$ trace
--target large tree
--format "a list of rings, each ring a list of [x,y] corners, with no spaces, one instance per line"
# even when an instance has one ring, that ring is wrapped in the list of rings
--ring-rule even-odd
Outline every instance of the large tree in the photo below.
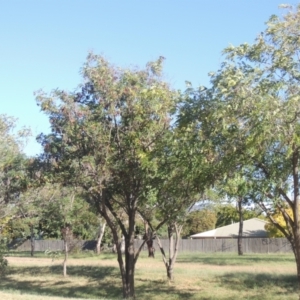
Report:
[[[211,146],[217,154],[214,163],[231,175],[237,168],[243,167],[243,177],[247,180],[248,192],[252,191],[251,198],[261,206],[273,223],[290,242],[296,259],[298,280],[300,285],[300,217],[299,213],[300,199],[299,173],[300,145],[300,100],[299,96],[300,88],[300,42],[299,38],[300,20],[300,5],[295,9],[290,8],[287,14],[282,18],[273,15],[268,22],[266,30],[259,35],[253,45],[245,44],[236,47],[232,46],[225,49],[226,58],[219,71],[211,75],[212,88],[202,89],[196,92],[195,110],[202,116],[201,127],[206,128],[210,135]],[[281,212],[287,226],[283,226],[272,217],[274,211]],[[290,208],[292,217],[288,212]]]
[[[40,139],[45,149],[42,159],[51,171],[40,180],[56,180],[66,185],[70,184],[79,186],[85,189],[86,198],[93,204],[99,213],[105,220],[112,233],[117,252],[123,287],[123,298],[135,297],[134,284],[135,266],[140,250],[134,247],[135,224],[137,209],[145,205],[147,201],[146,193],[152,189],[148,187],[149,177],[155,177],[157,172],[157,162],[151,162],[149,154],[155,150],[157,141],[163,138],[170,125],[171,115],[174,111],[177,96],[160,77],[161,73],[163,57],[154,62],[148,64],[145,69],[122,69],[112,65],[102,57],[90,54],[82,70],[84,81],[80,89],[75,92],[68,92],[61,90],[55,90],[49,96],[41,92],[37,96],[38,102],[44,112],[49,115],[52,131],[51,135],[41,135]],[[125,262],[120,247],[122,241],[119,230],[125,238]],[[120,211],[124,211],[127,215],[125,222],[120,216]]]

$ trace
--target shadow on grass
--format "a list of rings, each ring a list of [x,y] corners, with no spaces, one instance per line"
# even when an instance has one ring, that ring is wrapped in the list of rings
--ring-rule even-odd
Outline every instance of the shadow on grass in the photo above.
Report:
[[[251,289],[266,290],[277,289],[277,294],[298,293],[298,284],[296,275],[280,275],[265,273],[256,274],[245,272],[241,272],[235,273],[231,272],[216,277],[224,287],[230,289],[239,291],[243,291]]]
[[[75,276],[86,277],[95,280],[100,280],[108,276],[111,277],[120,277],[119,269],[114,267],[84,266],[79,265],[77,266],[67,266],[67,274],[70,276]],[[63,274],[63,269],[62,265],[49,266],[49,267],[45,266],[41,267],[35,266],[26,267],[10,268],[9,274],[14,275],[12,274],[35,276],[51,275],[55,275],[59,276]]]
[[[0,290],[18,290],[25,293],[43,295],[58,296],[62,297],[87,298],[100,299],[98,298],[113,299],[120,299],[122,294],[120,276],[117,268],[109,267],[79,266],[68,266],[68,278],[62,278],[62,266],[54,266],[46,267],[25,267],[11,268],[8,275],[12,275],[16,274],[22,277],[20,280],[7,276],[0,281]],[[72,277],[77,277],[75,276],[89,278],[91,282],[87,286],[76,285],[76,282],[72,283]],[[36,280],[32,279],[32,276],[40,278],[51,275],[60,280],[49,282],[46,280]],[[109,283],[104,279],[109,278]],[[26,277],[31,279],[26,281]]]
[[[23,293],[29,294],[77,298],[98,299],[122,299],[122,287],[120,274],[118,268],[114,267],[78,266],[68,266],[68,277],[62,278],[62,265],[56,265],[54,266],[42,266],[10,268],[9,274],[0,281],[0,290],[17,290]],[[190,289],[178,290],[175,286],[169,285],[166,280],[149,280],[136,276],[135,283],[135,290],[137,299],[172,299],[173,295],[177,299],[195,299],[195,293],[200,291]],[[89,283],[85,286],[76,284],[79,278],[87,277]],[[54,276],[50,283],[47,279],[50,277]],[[34,277],[42,279],[43,280],[34,280]],[[15,278],[9,275],[18,275]],[[78,278],[72,282],[73,277]]]
[[[239,256],[236,254],[220,254],[216,253],[214,254],[206,254],[200,253],[198,254],[182,255],[177,258],[177,262],[190,263],[199,263],[213,265],[245,265],[264,264],[277,263],[275,264],[282,263],[280,264],[289,263],[295,263],[294,255],[278,254],[267,255],[265,254],[247,255]]]
[[[182,290],[176,289],[176,287],[168,284],[167,280],[150,280],[138,278],[135,280],[137,284],[135,289],[136,291],[136,299],[145,299],[149,300],[154,299],[196,299],[195,294],[199,293],[199,289],[193,289],[189,288]]]
[[[20,281],[7,278],[0,283],[0,289],[5,291],[6,290],[16,290],[27,294],[64,297],[95,299],[120,299],[122,294],[120,283],[101,284],[100,281],[98,286],[93,285],[79,286],[72,285],[74,286],[70,287],[71,286],[64,287],[63,284],[68,282],[61,281],[61,286],[58,282],[52,285],[40,285],[44,282],[38,281],[28,280],[24,281]]]

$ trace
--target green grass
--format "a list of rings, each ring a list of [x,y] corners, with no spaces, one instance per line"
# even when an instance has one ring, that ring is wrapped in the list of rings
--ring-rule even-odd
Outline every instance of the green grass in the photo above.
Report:
[[[238,256],[237,254],[233,253],[228,253],[224,254],[220,253],[208,254],[187,253],[183,253],[178,256],[177,262],[188,263],[192,263],[192,264],[196,263],[212,265],[226,265],[230,266],[239,265],[239,266],[243,265],[276,264],[294,263],[295,259],[293,255],[287,254],[246,254],[242,256]]]
[[[93,251],[83,251],[79,252],[71,253],[67,256],[70,258],[77,259],[90,259],[92,258],[97,259],[100,257]],[[7,257],[31,257],[30,252],[31,251],[17,251],[11,250],[4,255]],[[47,255],[46,255],[44,251],[37,251],[34,253],[34,257],[41,258],[51,257]],[[115,254],[109,253],[101,253],[101,259],[110,259],[115,256],[113,255]],[[60,257],[63,257],[64,253],[62,251],[58,251],[60,252]]]
[[[198,299],[209,300],[249,299],[254,300],[291,300],[297,298],[297,288],[296,269],[293,256],[284,254],[254,255],[247,254],[240,257],[235,254],[220,254],[180,253],[174,270],[175,280],[170,285],[166,279],[166,272],[160,256],[157,254],[155,260],[147,257],[143,252],[137,264],[135,279],[136,293],[137,299],[162,300],[177,300],[181,299],[194,300]],[[118,265],[116,259],[116,255],[109,253],[98,256],[90,253],[76,254],[70,259],[68,269],[68,277],[64,278],[62,274],[62,257],[53,262],[42,253],[33,258],[26,258],[26,253],[16,253],[9,257],[10,267],[8,276],[0,281],[0,299],[30,300],[43,299],[53,300],[66,298],[83,299],[121,299],[121,282]]]

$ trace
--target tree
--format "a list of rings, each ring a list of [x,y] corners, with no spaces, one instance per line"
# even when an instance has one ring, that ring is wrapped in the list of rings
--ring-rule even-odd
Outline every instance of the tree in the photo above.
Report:
[[[226,203],[216,207],[217,220],[216,221],[216,228],[222,227],[230,224],[239,222],[239,215],[238,210],[236,206],[236,203],[230,203]],[[243,219],[246,220],[257,217],[261,217],[262,212],[260,208],[257,206],[253,206],[255,207],[247,207],[243,209]]]
[[[74,237],[79,238],[86,238],[89,233],[89,227],[93,226],[96,230],[98,223],[98,218],[89,208],[89,204],[81,198],[78,190],[60,186],[56,184],[57,185],[47,185],[48,190],[47,197],[43,197],[42,209],[38,216],[39,224],[39,231],[44,237],[57,238],[62,238],[64,242],[64,252],[63,275],[67,277],[67,265],[68,253],[70,249],[70,243]]]
[[[0,216],[4,217],[9,214],[10,208],[7,204],[8,202],[17,201],[19,194],[25,189],[26,165],[26,159],[21,151],[24,139],[29,133],[26,129],[19,131],[15,134],[12,134],[16,123],[15,119],[8,117],[4,115],[0,115]]]
[[[300,199],[299,181],[300,119],[300,109],[299,86],[300,72],[299,49],[300,5],[295,9],[290,9],[283,18],[272,16],[267,23],[267,29],[260,34],[253,45],[245,44],[236,47],[232,46],[225,49],[226,58],[219,71],[211,75],[212,88],[197,90],[197,100],[201,99],[197,106],[198,111],[203,118],[202,128],[207,128],[211,138],[211,147],[216,154],[215,164],[222,170],[227,170],[226,174],[231,174],[239,166],[243,166],[243,175],[248,182],[249,188],[252,192],[251,198],[261,206],[272,222],[290,242],[296,259],[298,281],[300,285],[300,217],[299,213]],[[286,223],[285,227],[281,226],[272,216],[275,211],[280,211]],[[292,209],[293,219],[288,213],[287,208]],[[206,122],[204,117],[206,112]]]
[[[29,133],[27,129],[21,130],[14,134],[13,130],[16,124],[16,120],[5,115],[0,115],[0,218],[4,226],[11,217],[13,215],[15,206],[18,202],[20,193],[24,190],[25,184],[24,184],[26,160],[24,155],[22,154],[21,150],[24,139]],[[4,274],[7,268],[7,261],[3,256],[3,240],[1,240],[0,259],[0,271],[1,275]],[[3,229],[2,225],[1,232]]]
[[[243,168],[237,168],[234,173],[234,175],[228,176],[221,186],[221,192],[224,193],[227,198],[236,202],[236,208],[238,215],[239,228],[238,235],[238,241],[237,239],[238,247],[238,255],[243,255],[242,243],[243,231],[244,210],[243,207],[251,202],[251,196],[249,196],[249,186],[247,181],[243,175]],[[251,185],[250,188],[251,191]]]
[[[147,205],[142,207],[138,210],[147,226],[146,231],[146,239],[148,246],[149,256],[154,256],[153,247],[153,240],[156,239],[163,258],[166,269],[168,280],[173,281],[174,268],[179,249],[179,243],[182,229],[189,210],[199,198],[200,191],[204,190],[207,184],[205,181],[195,184],[194,179],[194,175],[190,167],[189,156],[186,156],[186,146],[182,147],[186,142],[185,133],[173,126],[165,136],[157,145],[156,152],[152,152],[151,161],[155,160],[157,164],[157,176],[149,179],[147,192],[145,194],[147,201]],[[166,229],[169,242],[168,256],[162,245],[158,232],[164,225]]]
[[[101,250],[101,243],[104,236],[106,224],[106,222],[100,219],[99,221],[100,221],[98,234],[97,235],[96,252],[98,254],[100,254]]]
[[[271,222],[270,222],[265,225],[265,228],[268,233],[268,236],[273,238],[274,237],[285,237],[283,233]],[[282,214],[280,211],[279,211],[272,213],[272,219],[278,223],[282,228],[285,228],[285,230],[288,230],[286,223]],[[287,208],[286,211],[288,215],[292,218],[293,218],[292,210]]]
[[[142,197],[149,177],[155,177],[157,165],[148,158],[155,148],[158,140],[162,139],[171,122],[171,115],[175,110],[177,94],[171,90],[166,83],[161,80],[161,73],[163,57],[154,62],[148,64],[145,70],[123,70],[112,65],[102,57],[90,54],[82,70],[84,82],[80,90],[72,93],[56,90],[49,96],[40,91],[37,96],[38,102],[44,112],[49,115],[53,134],[40,136],[40,140],[45,150],[42,158],[45,165],[50,171],[39,180],[55,180],[67,185],[75,185],[85,189],[86,197],[95,207],[100,215],[104,218],[112,233],[117,250],[118,261],[122,279],[123,291],[123,298],[134,297],[134,276],[135,266],[141,248],[136,251],[134,247],[135,225],[137,209],[146,204],[146,197]],[[125,262],[122,256],[120,230],[125,238]],[[128,216],[126,222],[119,218],[118,211],[124,211]]]
[[[216,224],[216,220],[217,220],[216,214],[213,210],[203,209],[204,210],[194,211],[192,212],[188,215],[183,227],[183,236],[189,237],[191,235],[202,232],[214,229]]]

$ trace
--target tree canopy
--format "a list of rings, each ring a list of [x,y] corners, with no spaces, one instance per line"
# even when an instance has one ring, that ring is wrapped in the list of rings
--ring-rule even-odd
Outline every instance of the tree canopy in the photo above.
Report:
[[[49,115],[53,134],[47,135],[41,135],[40,139],[45,151],[42,159],[51,171],[44,176],[42,180],[58,181],[62,184],[69,184],[82,187],[85,191],[86,198],[92,203],[110,227],[118,252],[118,257],[123,283],[123,297],[134,297],[134,266],[139,254],[134,248],[134,234],[137,209],[143,207],[152,198],[154,187],[149,186],[149,179],[157,176],[157,167],[158,161],[150,155],[156,150],[156,145],[166,134],[171,125],[171,118],[176,109],[177,93],[171,90],[166,83],[161,80],[163,57],[154,62],[148,63],[145,70],[133,70],[116,68],[101,56],[90,54],[82,70],[84,81],[78,91],[70,93],[60,90],[55,90],[49,97],[41,92],[37,96],[37,100],[42,110]],[[120,229],[125,239],[125,266],[121,251],[121,238],[118,234]],[[125,223],[119,216],[119,211],[125,211],[128,217]]]
[[[273,15],[267,23],[267,29],[260,34],[252,45],[246,43],[238,46],[229,46],[224,51],[225,59],[218,71],[211,74],[211,88],[188,89],[189,101],[186,105],[183,117],[189,120],[194,132],[199,131],[208,138],[207,146],[210,151],[214,167],[218,169],[223,180],[232,175],[239,168],[244,179],[247,184],[247,190],[253,201],[259,204],[275,225],[291,243],[297,263],[298,275],[300,279],[300,224],[299,207],[300,203],[299,186],[299,128],[300,105],[299,90],[300,70],[299,51],[300,5],[296,9],[292,9],[282,18]],[[283,227],[271,216],[275,210],[281,213],[286,223],[287,227]],[[287,209],[291,209],[293,217],[289,215]]]

